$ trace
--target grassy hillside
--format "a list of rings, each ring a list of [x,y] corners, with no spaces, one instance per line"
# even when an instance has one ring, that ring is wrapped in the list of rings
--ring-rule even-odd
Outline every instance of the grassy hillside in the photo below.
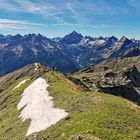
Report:
[[[35,139],[40,140],[78,140],[82,139],[87,140],[136,140],[140,139],[140,111],[139,107],[135,106],[131,103],[121,98],[109,95],[96,92],[86,92],[80,89],[80,88],[70,81],[63,75],[59,73],[49,71],[44,73],[42,76],[47,80],[50,86],[49,87],[50,96],[54,97],[55,106],[66,110],[69,114],[69,116],[47,129],[36,134],[32,135],[27,138],[25,137],[30,120],[23,122],[18,118],[20,113],[17,109],[17,105],[20,100],[20,96],[25,88],[35,79],[31,75],[29,76],[28,74],[18,78],[4,90],[0,94],[0,140],[25,140],[29,139],[31,140]],[[28,78],[31,78],[27,82],[15,90],[11,90],[21,81]]]

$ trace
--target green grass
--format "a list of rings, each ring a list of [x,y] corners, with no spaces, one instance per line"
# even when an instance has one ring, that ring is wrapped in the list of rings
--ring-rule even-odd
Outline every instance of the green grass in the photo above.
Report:
[[[16,81],[7,89],[4,92],[0,93],[0,127],[0,140],[21,140],[25,138],[26,132],[29,125],[29,121],[22,122],[19,118],[18,119],[20,113],[17,109],[17,104],[18,104],[20,100],[20,96],[23,91],[31,82],[32,81],[29,81],[22,85],[18,88],[15,90],[13,90],[14,87],[23,80],[28,78],[29,77],[24,77]]]
[[[48,137],[48,139],[53,140],[57,139],[59,140],[68,139],[72,139],[72,136],[75,136],[75,134],[81,134],[85,136],[85,139],[90,139],[91,136],[95,136],[97,138],[108,140],[126,140],[136,140],[140,138],[140,113],[139,109],[134,107],[121,98],[112,96],[110,95],[99,93],[83,93],[80,91],[73,85],[68,84],[66,80],[61,76],[55,74],[49,73],[48,73],[43,77],[47,77],[49,81],[50,85],[50,86],[49,90],[52,97],[53,95],[55,103],[55,106],[62,108],[64,108],[69,112],[70,118],[69,120],[65,120],[65,119],[61,121],[55,125],[40,133],[39,132],[38,138],[41,139],[45,137]]]
[[[136,140],[140,139],[140,109],[127,102],[122,98],[100,93],[91,93],[93,92],[87,93],[82,91],[75,85],[64,77],[63,75],[49,71],[42,76],[49,82],[49,90],[50,96],[54,97],[54,106],[59,108],[64,109],[69,113],[70,119],[64,119],[60,121],[56,124],[50,127],[46,130],[37,133],[37,140],[74,140],[78,135],[82,135],[86,140],[96,140],[100,139],[107,140]],[[18,119],[19,113],[16,107],[20,100],[20,96],[23,90],[30,84],[32,80],[31,80],[19,87],[16,91],[11,91],[19,82],[24,79],[19,79],[6,90],[0,94],[0,103],[5,96],[9,98],[1,105],[5,108],[0,111],[0,140],[26,140],[25,136],[29,125],[29,121],[23,122]]]

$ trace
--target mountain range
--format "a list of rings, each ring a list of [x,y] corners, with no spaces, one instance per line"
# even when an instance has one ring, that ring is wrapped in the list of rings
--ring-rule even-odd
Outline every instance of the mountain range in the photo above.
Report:
[[[46,37],[40,34],[36,35],[37,34],[28,34],[23,36],[19,34],[15,35],[11,35],[3,36],[5,35],[0,35],[0,74],[1,76],[8,73],[20,68],[28,64],[39,62],[46,64],[51,67],[55,67],[58,71],[65,72],[71,72],[83,67],[99,63],[107,59],[119,57],[131,57],[140,55],[140,41],[138,40],[133,39],[129,39],[123,36],[120,40],[114,36],[108,37],[100,37],[96,38],[88,36],[84,36],[80,34],[75,31],[73,31],[73,32],[63,37],[49,38]]]

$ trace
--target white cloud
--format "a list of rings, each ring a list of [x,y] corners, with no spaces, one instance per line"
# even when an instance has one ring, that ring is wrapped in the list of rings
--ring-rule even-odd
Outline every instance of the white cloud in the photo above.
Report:
[[[0,5],[0,9],[7,11],[14,12],[12,13],[17,12],[17,13],[22,15],[22,13],[32,14],[38,16],[36,17],[41,17],[50,22],[46,22],[50,25],[61,27],[80,27],[101,28],[109,28],[112,26],[102,24],[96,25],[88,24],[93,22],[93,20],[96,20],[93,15],[100,16],[107,15],[107,14],[111,15],[115,13],[114,12],[113,7],[110,6],[107,2],[108,1],[100,0],[96,1],[96,2],[92,0],[64,0],[41,0],[37,1],[27,0],[1,0]],[[37,27],[42,28],[42,27],[46,27],[48,26],[44,24],[32,23],[28,21],[13,20],[5,19],[1,19],[0,24],[0,29],[4,28],[4,29],[8,28],[9,29],[20,29]]]
[[[28,22],[27,21],[19,20],[5,19],[0,19],[0,24],[27,24]]]
[[[56,8],[56,6],[48,2],[40,0],[41,1],[35,2],[34,2],[30,0],[12,0],[14,1],[10,0],[1,0],[0,3],[0,9],[4,9],[8,11],[17,12],[22,12],[27,13],[38,14],[44,16],[49,16],[54,15],[60,13],[60,12],[59,8]]]
[[[2,30],[7,29],[24,29],[36,27],[49,27],[47,25],[43,24],[28,22],[30,21],[20,20],[6,19],[0,19],[0,29],[4,29]]]
[[[5,19],[0,19],[0,29],[5,30],[10,29],[12,30],[17,29],[17,30],[35,28],[35,29],[38,28],[42,28],[44,29],[48,27],[48,25],[44,24],[37,23],[33,23],[25,20],[21,20]],[[76,23],[78,24],[63,22],[65,23],[52,24],[49,26],[61,27],[59,28],[64,27],[79,27],[83,28],[87,27],[92,28],[110,28],[113,26],[101,24],[97,25],[87,24],[80,24]]]
[[[86,27],[98,29],[99,28],[111,28],[114,26],[102,24],[97,25],[89,24],[80,24],[66,23],[67,22],[60,24],[52,24],[53,26],[62,27],[84,27],[82,28]]]

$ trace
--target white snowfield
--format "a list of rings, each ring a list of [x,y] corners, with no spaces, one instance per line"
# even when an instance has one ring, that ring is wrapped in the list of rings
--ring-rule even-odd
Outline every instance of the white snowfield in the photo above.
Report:
[[[18,88],[28,80],[30,79],[26,79],[22,81],[14,88],[12,89],[14,90]]]
[[[19,117],[20,117],[22,121],[29,119],[31,120],[29,128],[28,128],[26,136],[30,135],[31,133],[38,132],[42,130],[44,130],[52,125],[57,123],[60,120],[68,115],[68,114],[65,110],[57,108],[54,108],[53,99],[49,94],[47,90],[48,85],[49,86],[46,82],[46,80],[42,78],[39,78],[36,80],[30,85],[26,88],[21,96],[22,96],[21,100],[17,106],[18,110],[22,109],[21,113]]]

